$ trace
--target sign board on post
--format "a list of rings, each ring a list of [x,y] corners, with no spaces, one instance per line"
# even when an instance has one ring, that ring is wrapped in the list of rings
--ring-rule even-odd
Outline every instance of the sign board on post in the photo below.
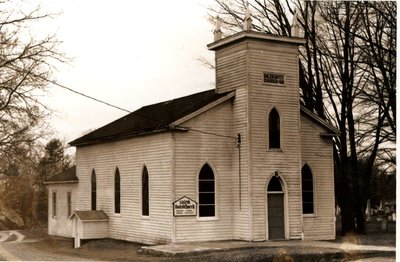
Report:
[[[197,203],[189,198],[185,196],[173,202],[173,212],[174,216],[196,216],[197,214]]]

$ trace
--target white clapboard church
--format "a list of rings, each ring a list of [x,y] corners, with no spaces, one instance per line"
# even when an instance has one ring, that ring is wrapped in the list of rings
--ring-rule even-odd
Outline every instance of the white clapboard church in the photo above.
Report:
[[[71,142],[76,148],[76,167],[54,177],[47,182],[49,193],[49,234],[75,238],[78,247],[81,239],[100,238],[110,238],[152,244],[198,241],[233,240],[258,241],[304,239],[322,240],[335,238],[335,226],[333,156],[332,136],[337,135],[337,130],[301,105],[299,91],[299,46],[305,43],[304,38],[279,36],[251,30],[251,19],[247,15],[244,31],[222,38],[218,23],[214,33],[215,41],[208,45],[208,49],[215,52],[216,85],[214,89],[144,107]]]

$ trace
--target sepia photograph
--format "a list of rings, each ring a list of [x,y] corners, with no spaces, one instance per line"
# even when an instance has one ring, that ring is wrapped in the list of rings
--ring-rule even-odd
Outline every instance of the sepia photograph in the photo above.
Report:
[[[0,261],[283,261],[396,261],[396,77],[397,1],[229,0],[112,1],[106,0],[0,0]]]

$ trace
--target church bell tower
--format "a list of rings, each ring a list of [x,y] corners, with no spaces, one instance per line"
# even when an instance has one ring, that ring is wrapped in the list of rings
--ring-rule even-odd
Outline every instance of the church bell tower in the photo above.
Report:
[[[216,93],[235,92],[235,97],[233,103],[233,135],[240,134],[242,142],[240,151],[233,151],[232,159],[240,159],[240,164],[234,160],[232,164],[232,170],[240,170],[232,173],[235,212],[234,210],[235,238],[254,240],[267,240],[272,238],[271,231],[275,230],[272,224],[272,218],[268,219],[268,212],[267,189],[269,181],[275,176],[280,182],[283,196],[283,211],[281,225],[281,238],[288,239],[301,239],[302,225],[300,177],[299,173],[301,163],[299,74],[299,46],[305,43],[304,38],[273,35],[252,30],[252,22],[248,6],[243,24],[243,31],[223,38],[219,18],[216,23],[217,27],[214,32],[214,42],[208,45],[209,50],[215,51],[216,80]],[[292,33],[298,34],[298,28],[293,28]],[[292,24],[297,27],[297,22]]]

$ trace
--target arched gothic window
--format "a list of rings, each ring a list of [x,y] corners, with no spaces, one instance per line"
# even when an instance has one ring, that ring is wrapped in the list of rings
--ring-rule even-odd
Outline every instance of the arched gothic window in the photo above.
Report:
[[[97,198],[97,191],[96,178],[96,174],[94,169],[92,170],[91,179],[91,210],[96,210]]]
[[[314,193],[313,186],[313,176],[310,168],[307,164],[305,165],[304,165],[301,171],[302,185],[302,198],[303,214],[314,214],[314,196],[313,191]]]
[[[268,185],[268,192],[282,192],[283,190],[282,191],[282,186],[278,177],[274,176],[273,176],[270,181]]]
[[[270,113],[269,116],[269,148],[272,149],[279,149],[281,148],[280,135],[280,119],[278,111],[274,108],[273,108]]]
[[[120,173],[118,167],[117,167],[115,171],[114,184],[114,208],[115,208],[114,212],[118,214],[120,213],[121,199],[120,182]]]
[[[199,205],[199,217],[211,217],[215,216],[215,181],[214,172],[208,164],[205,164],[200,171],[198,179]]]
[[[145,216],[149,216],[149,176],[148,171],[146,166],[144,166],[142,174],[142,215]]]

